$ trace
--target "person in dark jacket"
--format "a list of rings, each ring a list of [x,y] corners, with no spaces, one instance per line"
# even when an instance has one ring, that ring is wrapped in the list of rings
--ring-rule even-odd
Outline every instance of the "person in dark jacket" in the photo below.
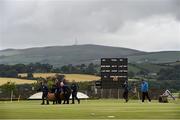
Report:
[[[126,80],[123,85],[124,90],[123,94],[123,98],[124,98],[127,103],[128,101],[128,95],[129,89],[128,82]]]
[[[56,84],[53,84],[51,89],[51,93],[54,93],[55,97],[55,100],[53,100],[53,104],[56,104],[54,103],[58,104],[57,91],[58,89]]]
[[[56,83],[55,96],[57,100],[57,103],[60,104],[61,104],[61,100],[62,101],[60,97],[61,90],[61,86],[60,83],[61,83],[58,79]]]
[[[150,103],[151,101],[151,100],[149,96],[148,91],[149,87],[148,89],[148,83],[144,80],[142,79],[141,87],[142,97],[142,102],[144,102],[146,96],[148,99]]]
[[[77,94],[79,87],[77,83],[75,83],[74,79],[71,85],[72,99],[72,104],[75,104],[75,100],[74,102],[75,98],[78,102],[79,105],[80,103],[80,99],[78,99]]]
[[[64,101],[63,104],[69,104],[69,99],[71,94],[71,90],[68,85],[64,85],[64,83],[62,82],[60,83],[61,89],[61,95],[62,93],[64,97]]]
[[[44,105],[45,103],[45,99],[46,101],[46,103],[49,104],[49,101],[47,97],[48,97],[48,88],[46,83],[41,83],[41,87],[42,95],[42,103],[40,104]]]

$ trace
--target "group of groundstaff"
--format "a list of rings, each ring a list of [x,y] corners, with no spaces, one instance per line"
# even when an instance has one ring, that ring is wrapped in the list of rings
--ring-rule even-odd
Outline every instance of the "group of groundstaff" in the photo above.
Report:
[[[61,104],[63,100],[63,104],[69,104],[69,100],[72,93],[72,103],[70,104],[75,104],[75,98],[78,102],[78,104],[80,104],[80,100],[77,96],[77,94],[79,87],[77,83],[73,80],[72,84],[70,86],[68,85],[63,81],[56,80],[58,81],[54,82],[56,83],[52,85],[51,90],[49,90],[46,82],[41,82],[41,86],[40,88],[43,94],[42,95],[42,103],[40,104],[44,105],[46,99],[46,103],[49,104],[49,101],[53,101],[53,104]],[[148,92],[149,91],[149,87],[148,82],[143,79],[142,79],[140,87],[142,88],[140,89],[142,94],[142,103],[143,101],[144,103],[146,96],[150,103],[151,101],[151,99]],[[123,95],[124,100],[125,98],[125,102],[128,102],[129,100],[128,96],[129,92],[130,91],[131,91],[136,94],[137,92],[137,90],[136,85],[129,86],[127,81],[125,81],[123,85],[124,90]],[[159,102],[168,102],[167,97],[169,96],[173,98],[175,101],[175,98],[168,89],[163,94],[159,96]],[[140,99],[139,95],[138,93],[138,98]]]
[[[146,96],[149,101],[150,103],[151,101],[151,99],[149,95],[149,87],[148,82],[143,79],[141,81],[140,89],[142,97],[141,97],[142,99],[142,103],[143,101],[144,103]],[[123,85],[124,90],[123,95],[124,100],[125,98],[125,102],[128,102],[129,100],[128,96],[129,92],[130,91],[131,91],[135,94],[137,93],[137,89],[135,84],[131,86],[127,84],[129,83],[126,81],[125,81]],[[172,99],[176,100],[175,99],[175,98],[169,90],[166,90],[163,94],[159,96],[159,102],[164,103],[168,102],[168,99],[167,99],[169,95]],[[140,99],[139,95],[138,93],[138,98]]]
[[[46,100],[46,104],[49,104],[49,101],[53,101],[53,104],[61,104],[63,100],[63,104],[69,104],[69,100],[72,93],[72,103],[70,104],[75,104],[75,98],[78,102],[78,104],[80,104],[80,100],[77,96],[77,94],[79,87],[77,83],[73,80],[72,84],[70,85],[68,85],[63,81],[56,80],[56,81],[52,86],[50,90],[48,88],[47,82],[41,82],[41,86],[40,89],[42,92],[42,103],[40,104],[44,105],[45,104],[45,100]]]

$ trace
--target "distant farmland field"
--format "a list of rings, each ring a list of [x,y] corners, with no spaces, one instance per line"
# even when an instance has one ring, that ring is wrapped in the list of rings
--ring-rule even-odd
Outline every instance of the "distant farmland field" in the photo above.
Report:
[[[100,77],[93,75],[79,74],[62,74],[65,75],[65,79],[69,80],[70,81],[74,80],[78,82],[87,81],[99,80],[100,78]],[[55,76],[57,74],[55,73],[34,73],[33,76],[36,77],[41,77],[46,78],[51,76]],[[27,74],[25,73],[23,74],[18,74],[21,75],[23,77],[27,76]]]
[[[21,79],[13,78],[4,78],[0,77],[0,85],[2,85],[8,82],[15,82],[15,84],[31,84],[37,82],[34,80]]]

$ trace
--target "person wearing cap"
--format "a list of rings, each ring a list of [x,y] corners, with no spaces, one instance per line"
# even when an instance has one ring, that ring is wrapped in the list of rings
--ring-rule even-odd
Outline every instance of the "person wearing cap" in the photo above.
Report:
[[[142,98],[142,102],[144,102],[146,96],[148,99],[150,103],[151,101],[151,100],[149,96],[148,91],[149,87],[148,89],[148,84],[143,78],[142,81],[141,86]]]
[[[75,104],[75,100],[74,102],[75,98],[78,102],[78,104],[80,104],[80,100],[77,96],[77,94],[79,87],[77,83],[75,81],[74,79],[71,85],[72,99],[72,104]]]

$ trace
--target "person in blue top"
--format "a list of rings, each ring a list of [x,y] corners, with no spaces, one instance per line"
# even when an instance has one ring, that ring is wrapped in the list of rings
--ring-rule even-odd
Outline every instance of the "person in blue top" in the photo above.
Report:
[[[142,98],[142,102],[144,102],[146,96],[148,99],[150,103],[151,101],[151,100],[149,96],[148,91],[149,87],[148,89],[148,84],[143,78],[142,81],[141,86]]]

